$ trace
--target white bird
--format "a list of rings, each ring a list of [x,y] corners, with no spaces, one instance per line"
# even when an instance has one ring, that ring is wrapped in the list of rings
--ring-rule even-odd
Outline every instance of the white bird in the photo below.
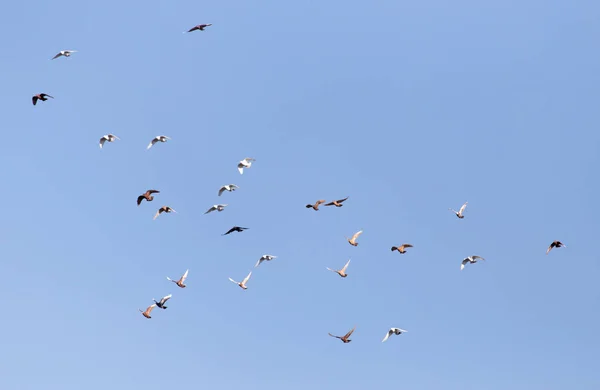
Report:
[[[160,301],[156,301],[153,297],[153,300],[158,307],[162,309],[167,309],[167,305],[166,307],[165,304],[172,296],[172,294],[169,294],[161,299]]]
[[[456,214],[457,217],[461,219],[465,217],[464,216],[463,213],[466,207],[468,202],[465,202],[461,207],[458,212],[454,210],[451,208],[448,209],[452,211]]]
[[[245,168],[249,168],[252,166],[252,162],[257,161],[253,158],[245,158],[245,159],[240,161],[237,167],[240,174],[243,174],[243,169]]]
[[[485,259],[479,256],[474,255],[466,258],[461,262],[461,268],[460,266],[461,271],[462,271],[467,263],[474,264],[478,261],[477,259],[485,260]]]
[[[256,267],[257,267],[264,261],[270,261],[278,257],[276,256],[265,254],[259,259],[255,266]]]
[[[237,185],[233,184],[229,184],[227,185],[223,185],[219,190],[218,195],[221,196],[224,191],[228,191],[230,192],[234,191],[239,188]]]
[[[186,286],[184,283],[188,276],[189,270],[189,269],[185,271],[185,272],[180,278],[179,280],[172,280],[171,278],[167,277],[166,276],[167,280],[174,282],[178,286],[181,288],[185,288]]]
[[[345,272],[349,264],[351,259],[349,259],[345,265],[341,270],[334,270],[330,268],[326,267],[326,269],[336,273],[343,278],[347,277],[347,275]]]
[[[383,338],[382,342],[383,342],[387,341],[389,337],[393,334],[398,335],[403,334],[401,333],[406,332],[408,331],[398,328],[390,328],[385,337]]]
[[[205,212],[204,214],[207,214],[211,212],[216,210],[219,212],[223,211],[226,206],[228,206],[228,204],[218,204],[214,205]]]
[[[160,136],[157,136],[151,141],[147,147],[147,149],[149,149],[155,144],[158,142],[168,142],[166,141],[171,139],[172,138],[162,135],[158,135]]]
[[[76,50],[61,50],[59,53],[54,56],[51,60],[53,60],[61,56],[69,57],[72,55],[70,54],[78,51]]]
[[[229,278],[230,281],[236,284],[243,289],[246,290],[247,288],[246,284],[250,278],[252,273],[252,270],[243,280],[242,282],[238,282],[234,280],[231,278]]]
[[[99,142],[99,147],[102,148],[103,148],[103,146],[106,141],[111,142],[112,142],[116,139],[120,140],[120,138],[112,134],[107,134],[102,137]]]

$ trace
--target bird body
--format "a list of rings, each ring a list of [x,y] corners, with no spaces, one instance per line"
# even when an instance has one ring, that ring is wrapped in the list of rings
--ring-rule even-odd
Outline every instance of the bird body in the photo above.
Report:
[[[339,270],[336,270],[326,267],[326,269],[336,273],[341,277],[343,278],[347,277],[346,270],[349,264],[351,259],[349,259],[343,268]]]
[[[233,184],[229,184],[221,187],[220,188],[218,192],[218,196],[221,196],[224,191],[228,191],[230,192],[234,191],[239,188],[237,185]]]
[[[226,206],[228,206],[228,204],[217,204],[215,205],[214,205],[205,212],[204,214],[207,214],[215,210],[219,212],[223,211]]]
[[[314,203],[316,204],[308,204],[304,207],[309,208],[311,208],[316,211],[320,210],[319,209],[319,205],[324,203],[327,201],[323,200],[318,200]]]
[[[350,338],[349,340],[349,338],[354,331],[356,327],[355,325],[355,327],[343,336],[336,336],[330,333],[327,333],[332,337],[337,338],[341,340],[344,343],[348,343],[352,341]]]
[[[102,137],[99,142],[99,147],[102,149],[105,142],[112,142],[116,139],[120,139],[120,138],[112,134],[107,134]]]
[[[160,136],[157,136],[151,141],[147,147],[147,149],[149,149],[155,144],[158,142],[166,142],[171,139],[170,137],[162,135],[158,135]]]
[[[468,202],[465,202],[461,207],[458,212],[456,211],[451,208],[448,209],[452,211],[453,211],[459,219],[463,219],[464,217],[463,213],[466,207]]]
[[[153,220],[155,220],[162,212],[170,213],[172,212],[177,213],[175,210],[168,206],[162,206],[156,213],[154,216]]]
[[[338,200],[335,200],[329,203],[325,204],[325,206],[331,206],[342,207],[343,205],[342,203],[350,197],[346,197],[346,198]]]
[[[221,235],[227,235],[233,232],[242,232],[247,229],[249,228],[246,228],[242,227],[234,226],[225,233]]]
[[[54,97],[45,93],[39,93],[41,94],[34,95],[32,98],[32,102],[34,106],[36,105],[38,100],[44,101],[49,100],[46,98],[54,98]]]
[[[403,244],[399,247],[394,246],[392,248],[391,246],[391,251],[397,250],[400,254],[402,254],[406,253],[406,250],[404,249],[409,248],[414,246],[410,244]]]
[[[264,261],[270,261],[278,257],[276,256],[265,254],[258,260],[255,266],[256,267],[257,267]]]
[[[153,301],[155,302],[156,306],[162,309],[167,309],[167,305],[166,307],[165,304],[172,296],[172,294],[169,294],[161,299],[160,301],[156,301],[154,298]]]
[[[50,59],[53,60],[57,58],[62,56],[66,57],[70,57],[72,53],[74,53],[78,51],[76,50],[62,50],[54,56],[54,57]]]
[[[383,342],[387,341],[389,337],[393,334],[398,335],[403,334],[401,333],[406,332],[408,331],[398,328],[390,328],[390,329],[385,336],[382,341]]]
[[[152,304],[144,311],[140,309],[138,309],[142,314],[142,315],[148,319],[152,318],[151,317],[150,314],[153,309],[157,306],[156,304]]]
[[[240,174],[243,174],[244,171],[242,170],[245,168],[249,168],[252,166],[252,162],[257,161],[253,158],[245,158],[238,163],[238,170]]]
[[[184,283],[188,275],[189,271],[189,268],[181,277],[179,280],[173,280],[168,277],[167,276],[167,280],[174,282],[178,286],[181,288],[185,288],[186,286]]]
[[[230,281],[236,284],[240,287],[245,290],[247,289],[246,283],[247,283],[251,276],[252,272],[250,272],[243,280],[242,282],[238,282],[234,280],[231,278],[229,278]]]
[[[155,197],[151,195],[154,193],[160,193],[160,191],[152,189],[149,189],[151,190],[147,190],[144,194],[138,196],[137,199],[137,205],[139,206],[144,199],[147,201],[152,201],[154,198]]]
[[[353,238],[346,238],[349,243],[353,246],[358,246],[358,244],[356,241],[359,236],[363,233],[363,230],[360,230],[351,237]]]
[[[479,260],[477,259],[485,260],[485,259],[479,256],[474,255],[466,258],[461,262],[461,268],[460,266],[461,271],[462,271],[467,263],[474,264]]]
[[[551,243],[546,252],[547,255],[553,248],[567,247],[563,243],[557,240]]]

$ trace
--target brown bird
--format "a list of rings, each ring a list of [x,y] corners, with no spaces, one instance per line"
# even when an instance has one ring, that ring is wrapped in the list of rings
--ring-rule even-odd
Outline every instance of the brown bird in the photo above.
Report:
[[[138,207],[145,198],[146,200],[147,201],[152,201],[154,198],[155,197],[150,194],[156,193],[160,193],[160,191],[152,189],[148,190],[143,194],[139,196],[138,195],[137,202]]]
[[[46,98],[55,98],[45,93],[39,93],[41,94],[34,95],[32,98],[32,102],[34,106],[35,106],[38,100],[44,101],[49,100]]]
[[[548,248],[546,254],[548,254],[554,247],[558,248],[562,247],[566,247],[566,245],[559,241],[553,241]]]
[[[179,280],[173,280],[168,277],[167,276],[167,280],[174,282],[178,286],[181,288],[185,288],[186,286],[184,283],[188,275],[189,271],[189,268],[181,277]]]
[[[358,246],[358,244],[356,241],[356,239],[364,232],[361,230],[356,233],[350,239],[346,237],[347,241],[352,245],[354,246]]]
[[[350,197],[346,197],[346,198],[338,200],[333,201],[329,203],[325,204],[325,206],[331,206],[342,207],[343,205],[342,203]]]
[[[406,252],[405,248],[409,248],[414,246],[410,244],[403,244],[399,247],[393,246],[391,249],[391,251],[393,251],[395,250],[402,254],[406,253]]]
[[[356,327],[355,325],[355,327],[342,337],[333,335],[334,334],[328,333],[331,337],[332,337],[340,339],[343,343],[348,343],[352,341],[350,338],[349,340],[349,338],[354,331]]]
[[[319,207],[319,205],[324,203],[327,201],[323,200],[318,200],[314,205],[312,204],[308,204],[304,207],[308,208],[312,208],[316,211],[318,211]]]
[[[346,270],[350,262],[350,258],[345,265],[341,270],[334,270],[327,267],[326,268],[331,271],[337,273],[340,277],[344,278],[347,277]]]
[[[150,316],[151,311],[157,306],[156,304],[152,304],[144,311],[140,309],[138,309],[142,314],[145,317],[149,319],[153,317]]]
[[[162,213],[164,212],[169,213],[173,212],[177,213],[175,210],[168,206],[162,206],[156,213],[153,219],[154,220]]]
[[[213,25],[211,24],[200,24],[195,26],[189,30],[188,29],[187,33],[192,32],[197,30],[201,31],[205,31],[205,28]],[[184,33],[186,33],[185,31]]]

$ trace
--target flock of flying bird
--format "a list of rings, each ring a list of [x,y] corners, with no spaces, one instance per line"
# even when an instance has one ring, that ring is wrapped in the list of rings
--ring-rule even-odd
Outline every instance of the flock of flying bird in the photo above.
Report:
[[[153,303],[144,310],[138,309],[146,319],[150,319],[152,310],[156,307],[167,309],[166,302],[173,296],[169,293],[158,301],[153,298]],[[304,207],[319,211],[319,205],[341,207],[349,197],[332,201],[328,203],[324,200],[318,200],[313,204],[308,204]],[[161,192],[157,190],[151,189],[136,197],[138,207],[145,199],[148,203],[154,200],[154,195]],[[255,160],[254,158],[246,158],[238,162],[237,168],[240,174],[244,174],[244,169],[250,168]],[[463,259],[460,266],[461,272],[467,264],[474,264],[481,260],[485,260],[482,256],[472,255]],[[106,142],[110,143],[121,139],[112,133],[101,136],[98,146],[102,149]],[[175,280],[167,277],[168,281],[175,283],[179,288],[186,288],[185,282],[189,273],[189,268],[179,279]],[[45,101],[54,97],[46,93],[38,93],[31,98],[34,106],[40,101]],[[343,336],[335,336],[329,332],[329,336],[339,339],[344,343],[348,343],[352,341],[350,337],[357,327],[355,326]],[[381,342],[386,342],[391,335],[399,335],[407,331],[400,328],[391,327]],[[147,146],[148,150],[158,142],[164,143],[172,138],[164,135],[157,135]],[[348,276],[346,271],[350,263],[350,258],[341,269],[337,270],[326,267],[326,269],[335,273],[344,278]],[[244,290],[248,289],[247,284],[252,274],[252,270],[240,283],[231,278],[228,279]],[[391,252],[395,251],[405,255],[407,248],[413,248],[411,244],[405,243],[399,246],[391,246]],[[222,195],[224,191],[232,192],[240,188],[234,184],[227,184],[219,188],[218,196]],[[155,220],[161,213],[177,213],[169,206],[162,206],[156,212],[153,218]],[[78,50],[60,50],[51,60],[61,57],[69,57]],[[214,211],[221,212],[229,205],[226,204],[214,204],[204,214],[210,213]],[[188,33],[196,31],[203,31],[213,24],[199,24],[182,33]],[[554,248],[567,247],[561,241],[555,240],[547,247],[546,255]],[[360,230],[351,237],[346,239],[351,246],[358,246],[357,238],[364,232]],[[270,261],[278,257],[273,255],[265,254],[255,263],[255,269],[264,261]],[[467,202],[465,202],[458,211],[449,208],[459,219],[463,219]],[[242,232],[248,228],[235,226],[221,235],[227,235],[234,232]]]

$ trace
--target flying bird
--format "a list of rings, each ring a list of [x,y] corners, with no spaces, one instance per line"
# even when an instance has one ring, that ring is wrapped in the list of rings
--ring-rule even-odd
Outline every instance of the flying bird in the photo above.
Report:
[[[343,205],[342,203],[350,197],[346,197],[346,198],[338,200],[335,200],[329,203],[325,204],[325,206],[331,206],[342,207]]]
[[[410,248],[414,246],[410,244],[403,244],[399,247],[393,246],[391,247],[391,251],[393,251],[395,250],[402,254],[406,253],[405,247],[406,248]]]
[[[66,57],[70,57],[72,53],[74,53],[78,51],[76,50],[62,50],[52,58],[50,59],[53,60],[57,58],[62,56]]]
[[[153,218],[154,221],[162,212],[170,213],[172,212],[177,213],[175,210],[168,206],[162,206],[156,213]]]
[[[242,227],[234,226],[225,233],[221,235],[227,235],[233,232],[242,232],[247,229],[249,228],[246,228]]]
[[[351,237],[353,238],[348,239],[346,236],[347,241],[353,246],[358,246],[358,244],[356,241],[359,236],[363,233],[363,230],[360,230]]]
[[[398,335],[403,334],[401,333],[406,332],[408,331],[398,328],[390,328],[390,329],[385,336],[382,341],[383,342],[387,341],[389,337],[393,334]]]
[[[559,241],[553,241],[548,248],[546,252],[547,255],[553,248],[567,247],[566,246],[566,245]]]
[[[102,150],[104,144],[106,141],[111,142],[113,142],[115,139],[120,140],[120,138],[112,134],[107,134],[102,137],[99,142],[99,146]]]
[[[224,185],[221,187],[220,188],[218,192],[218,195],[221,196],[224,191],[228,191],[230,192],[234,191],[239,188],[237,185],[233,184],[227,184],[229,185]]]
[[[230,281],[236,284],[240,287],[245,290],[247,289],[246,283],[247,283],[251,276],[252,272],[250,272],[243,280],[242,282],[238,282],[234,280],[231,278],[229,278]]]
[[[316,211],[320,210],[319,209],[319,205],[324,203],[327,201],[323,200],[317,200],[315,204],[308,204],[304,207],[309,208],[311,208]]]
[[[179,280],[173,280],[168,277],[167,276],[167,280],[174,282],[178,286],[181,288],[185,288],[186,286],[184,283],[188,275],[189,271],[189,268],[181,277]]]
[[[162,309],[167,309],[167,305],[166,307],[165,304],[172,296],[172,294],[170,294],[164,297],[159,301],[157,302],[154,298],[153,301],[155,302],[156,306]]]
[[[461,219],[465,217],[464,216],[463,213],[466,207],[468,202],[465,202],[461,207],[458,212],[454,210],[451,208],[448,209],[452,211],[456,214],[457,217]]]
[[[187,33],[192,32],[197,30],[201,31],[205,31],[205,28],[213,25],[211,24],[200,24],[195,26],[189,30],[182,33]]]
[[[49,100],[46,98],[55,98],[45,93],[39,93],[41,94],[34,95],[32,98],[32,102],[34,106],[36,105],[38,100],[44,101]]]
[[[477,259],[485,260],[485,259],[479,256],[474,255],[466,258],[461,262],[461,268],[460,266],[461,271],[462,271],[467,263],[474,264],[478,261]]]
[[[142,314],[145,317],[149,319],[153,317],[150,316],[151,311],[157,306],[156,304],[152,304],[144,311],[140,309],[138,309]]]
[[[243,174],[243,169],[245,168],[249,168],[252,166],[252,162],[257,161],[253,158],[245,158],[238,163],[238,172],[239,170],[240,174]]]
[[[278,257],[276,256],[265,254],[259,259],[255,266],[256,267],[257,267],[264,261],[270,261]]]
[[[349,259],[343,268],[339,270],[336,270],[326,267],[326,269],[336,273],[341,277],[344,278],[348,276],[345,272],[350,262],[350,259]]]
[[[143,194],[138,196],[137,199],[137,205],[139,206],[144,199],[147,201],[152,201],[154,198],[155,197],[150,194],[156,193],[160,193],[160,191],[152,189],[148,190],[144,193]]]
[[[151,141],[147,147],[147,149],[149,149],[155,144],[158,142],[166,142],[171,139],[170,137],[162,135],[158,135],[160,136],[157,136]]]
[[[216,204],[218,205],[214,205],[205,212],[204,214],[207,214],[215,210],[219,212],[223,211],[226,206],[228,206],[228,204]]]
[[[348,343],[352,341],[350,338],[349,340],[349,338],[354,331],[356,327],[355,325],[355,327],[342,337],[333,335],[334,334],[328,333],[331,337],[332,337],[340,339],[343,343]]]

